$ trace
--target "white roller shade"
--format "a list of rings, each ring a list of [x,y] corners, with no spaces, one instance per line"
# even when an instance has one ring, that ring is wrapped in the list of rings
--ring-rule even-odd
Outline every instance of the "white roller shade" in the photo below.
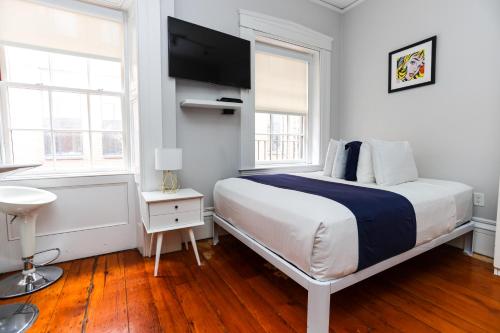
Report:
[[[304,60],[263,52],[257,51],[255,55],[255,67],[256,65],[255,85],[256,110],[266,112],[281,112],[303,114],[308,113],[308,62]]]
[[[91,55],[113,58],[122,58],[123,48],[123,24],[115,21],[32,2],[21,0],[0,0],[0,42],[7,42],[34,46]]]

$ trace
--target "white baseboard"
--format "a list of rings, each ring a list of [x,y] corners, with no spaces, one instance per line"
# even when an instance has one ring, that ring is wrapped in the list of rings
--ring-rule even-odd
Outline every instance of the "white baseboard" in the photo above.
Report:
[[[476,253],[492,258],[494,257],[495,240],[496,222],[497,221],[476,217],[471,218],[475,223],[474,233],[473,250]]]

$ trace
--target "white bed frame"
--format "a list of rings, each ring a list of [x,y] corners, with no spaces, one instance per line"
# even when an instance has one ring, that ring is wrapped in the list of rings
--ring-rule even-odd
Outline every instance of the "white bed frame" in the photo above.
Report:
[[[214,214],[213,243],[215,246],[218,242],[218,233],[216,224],[224,229],[238,239],[308,291],[307,320],[307,333],[329,333],[330,304],[330,295],[407,260],[456,238],[466,234],[464,248],[464,252],[468,255],[472,255],[472,243],[474,222],[470,221],[456,228],[449,233],[441,236],[431,241],[418,246],[412,249],[367,268],[344,277],[333,280],[325,281],[319,281],[311,277],[253,239],[216,214]]]

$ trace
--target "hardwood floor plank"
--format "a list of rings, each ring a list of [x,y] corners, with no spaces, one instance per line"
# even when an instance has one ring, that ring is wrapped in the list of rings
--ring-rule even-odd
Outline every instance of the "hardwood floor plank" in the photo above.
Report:
[[[212,268],[204,262],[199,267],[195,262],[191,252],[181,252],[185,264],[198,284],[204,287],[203,290],[204,298],[211,304],[212,308],[217,309],[218,315],[225,328],[230,332],[242,332],[255,333],[265,331],[258,322],[241,302],[235,294]]]
[[[158,314],[161,327],[164,332],[181,333],[191,331],[191,326],[183,311],[172,283],[167,275],[161,275],[157,277],[154,277],[154,259],[146,258],[145,257],[144,262],[149,281],[153,292],[152,293],[153,298]]]
[[[218,309],[214,309],[204,296],[204,286],[198,284],[198,282],[194,279],[179,253],[176,253],[175,256],[171,255],[162,256],[161,264],[162,266],[161,275],[167,274],[170,278],[173,284],[174,289],[184,313],[190,324],[192,332],[228,332],[218,315]]]
[[[87,302],[87,298],[91,281],[97,258],[88,258],[72,262],[68,271],[65,283],[59,297],[46,331],[49,332],[80,332],[82,328]]]
[[[94,274],[93,283],[93,287],[89,301],[87,315],[87,322],[82,332],[96,332],[100,333],[123,332],[128,332],[128,320],[126,290],[124,268],[123,263],[117,253],[97,257],[97,268]]]
[[[433,303],[422,298],[403,289],[396,285],[387,282],[387,280],[378,278],[372,279],[367,283],[370,291],[370,295],[375,294],[380,290],[384,290],[384,300],[389,303],[397,307],[401,310],[413,316],[419,320],[433,327],[440,332],[468,332],[473,331],[480,332],[485,332],[477,327],[465,321],[460,317],[454,315],[448,311],[444,311]]]
[[[162,332],[156,308],[154,302],[151,288],[147,274],[144,267],[143,258],[138,251],[127,251],[119,254],[124,266],[125,279],[128,320],[129,332],[138,333]]]
[[[204,243],[199,246],[202,256],[207,264],[211,266],[214,271],[218,274],[225,283],[227,287],[229,287],[239,300],[259,323],[265,332],[273,333],[286,332],[296,332],[293,328],[286,323],[286,321],[275,312],[273,307],[269,304],[265,298],[258,294],[248,285],[247,281],[241,278],[236,270],[237,267],[231,266],[221,252],[220,247],[213,247],[208,243]]]

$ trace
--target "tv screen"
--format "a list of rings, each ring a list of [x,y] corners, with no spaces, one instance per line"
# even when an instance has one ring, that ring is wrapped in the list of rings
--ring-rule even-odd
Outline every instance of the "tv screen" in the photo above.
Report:
[[[169,76],[208,82],[224,85],[250,89],[251,85],[250,64],[250,42],[246,40],[200,26],[168,16],[169,44]]]

